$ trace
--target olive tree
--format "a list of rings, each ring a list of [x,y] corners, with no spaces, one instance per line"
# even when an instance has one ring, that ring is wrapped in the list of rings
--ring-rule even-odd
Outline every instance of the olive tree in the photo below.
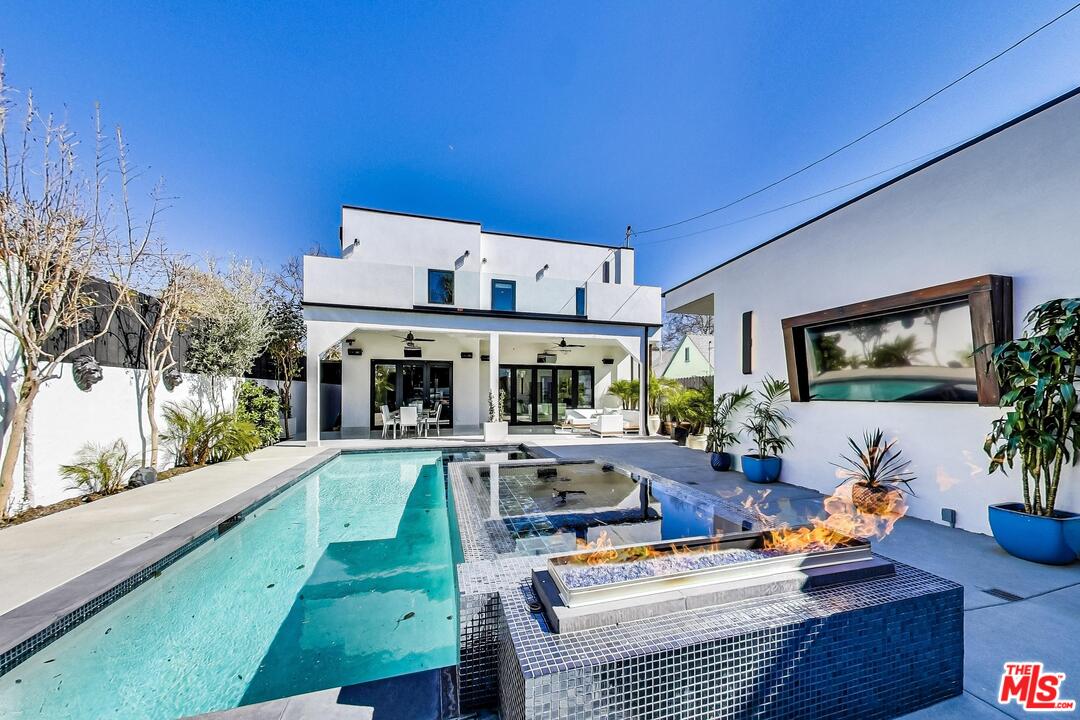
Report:
[[[225,409],[224,384],[227,379],[241,377],[251,369],[256,359],[266,348],[271,339],[270,307],[266,299],[268,291],[264,273],[253,266],[250,261],[233,258],[224,266],[211,259],[207,261],[207,270],[195,273],[193,284],[193,312],[195,317],[191,325],[186,370],[203,374],[210,378],[212,399],[221,409]]]

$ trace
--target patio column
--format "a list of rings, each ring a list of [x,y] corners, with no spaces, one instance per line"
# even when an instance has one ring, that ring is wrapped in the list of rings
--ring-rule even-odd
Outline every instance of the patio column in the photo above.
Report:
[[[489,391],[492,395],[485,398],[485,405],[482,409],[483,421],[490,420],[487,403],[488,399],[493,396],[497,407],[501,413],[501,407],[499,404],[499,349],[500,335],[497,333],[490,333],[489,338]]]
[[[321,370],[321,354],[309,343],[308,351],[306,359],[306,388],[307,392],[306,413],[306,430],[305,437],[307,445],[319,446],[320,442],[320,435],[321,425],[320,420]]]
[[[648,333],[647,328],[643,328],[640,342],[639,357],[639,427],[638,432],[639,436],[648,436],[647,424],[648,402],[649,359]]]

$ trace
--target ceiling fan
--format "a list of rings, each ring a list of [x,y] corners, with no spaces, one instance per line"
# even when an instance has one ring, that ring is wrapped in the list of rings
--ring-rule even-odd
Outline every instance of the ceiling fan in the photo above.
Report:
[[[433,342],[435,339],[425,338],[419,338],[415,337],[412,331],[409,331],[406,336],[394,336],[402,340],[403,344],[407,347],[412,348],[416,347],[416,342]]]
[[[561,338],[560,342],[554,345],[553,348],[561,352],[569,352],[573,348],[582,348],[586,347],[585,345],[575,344],[571,344],[566,342],[565,338]]]

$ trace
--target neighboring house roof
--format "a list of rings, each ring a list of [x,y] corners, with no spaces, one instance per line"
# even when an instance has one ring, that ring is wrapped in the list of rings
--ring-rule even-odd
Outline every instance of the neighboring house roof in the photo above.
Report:
[[[690,341],[698,350],[702,355],[711,369],[713,366],[713,348],[714,338],[710,335],[687,335],[686,339]]]
[[[672,353],[661,375],[670,378],[700,377],[713,374],[712,355],[713,336],[708,335],[687,335]]]

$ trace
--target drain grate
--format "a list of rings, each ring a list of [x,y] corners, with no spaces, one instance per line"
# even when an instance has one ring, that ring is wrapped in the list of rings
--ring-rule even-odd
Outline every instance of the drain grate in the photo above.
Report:
[[[998,588],[991,588],[989,589],[984,589],[983,592],[1006,601],[1011,602],[1022,600],[1024,599],[1023,597]]]

